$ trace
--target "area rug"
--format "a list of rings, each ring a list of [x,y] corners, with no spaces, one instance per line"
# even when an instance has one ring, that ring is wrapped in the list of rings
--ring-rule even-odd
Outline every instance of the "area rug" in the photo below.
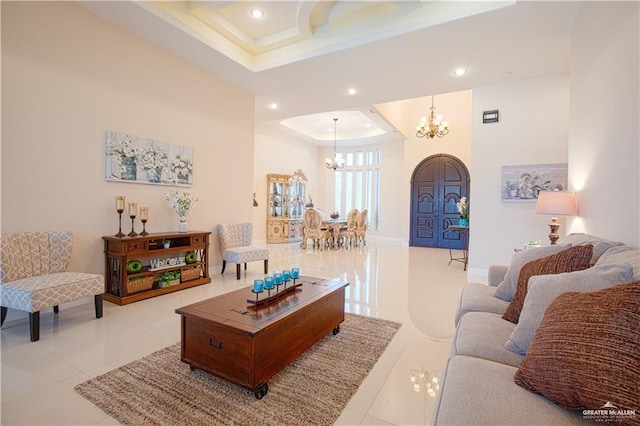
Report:
[[[332,425],[385,349],[401,325],[394,322],[350,314],[346,314],[338,335],[329,334],[269,381],[269,392],[260,400],[256,399],[253,392],[198,370],[192,372],[188,365],[180,361],[180,344],[175,344],[76,386],[75,390],[123,425]]]

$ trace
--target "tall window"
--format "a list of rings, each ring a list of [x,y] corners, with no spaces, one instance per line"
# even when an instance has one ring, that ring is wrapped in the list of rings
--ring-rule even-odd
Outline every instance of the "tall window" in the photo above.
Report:
[[[337,211],[345,215],[351,210],[355,208],[361,211],[368,209],[368,228],[375,231],[379,230],[379,197],[381,152],[378,150],[346,152],[337,155],[345,159],[345,168],[335,172],[334,188],[335,198],[334,203]]]

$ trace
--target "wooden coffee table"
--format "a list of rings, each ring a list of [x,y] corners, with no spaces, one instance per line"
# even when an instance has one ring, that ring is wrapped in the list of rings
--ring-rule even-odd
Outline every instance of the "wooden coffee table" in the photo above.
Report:
[[[246,301],[255,297],[250,287],[241,289],[175,310],[181,317],[181,360],[190,365],[192,370],[199,369],[249,389],[260,399],[268,392],[268,380],[329,333],[337,334],[344,319],[345,289],[349,284],[345,282],[303,276],[295,282],[303,285],[276,302],[265,306],[253,306]]]

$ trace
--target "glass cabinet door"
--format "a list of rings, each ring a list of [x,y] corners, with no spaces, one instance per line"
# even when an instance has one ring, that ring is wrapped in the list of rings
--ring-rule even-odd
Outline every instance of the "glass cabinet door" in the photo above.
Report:
[[[272,182],[270,186],[270,202],[269,215],[272,217],[278,217],[282,216],[283,212],[283,205],[284,201],[283,196],[283,192],[284,188],[282,183]]]

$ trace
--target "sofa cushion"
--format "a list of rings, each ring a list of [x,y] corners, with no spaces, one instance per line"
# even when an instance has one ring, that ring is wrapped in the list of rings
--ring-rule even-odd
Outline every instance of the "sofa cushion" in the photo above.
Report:
[[[534,276],[579,271],[588,268],[590,263],[593,251],[593,245],[588,245],[571,247],[556,254],[535,260],[523,266],[520,273],[518,280],[516,292],[513,300],[507,308],[502,318],[517,324],[524,303],[527,292],[529,279]]]
[[[458,326],[460,319],[466,312],[489,312],[502,315],[504,313],[509,303],[494,296],[497,287],[493,287],[478,283],[469,283],[463,288],[458,308],[455,317],[455,325]]]
[[[530,277],[527,295],[518,322],[505,345],[507,349],[519,354],[526,354],[528,348],[549,304],[559,295],[566,292],[589,292],[601,290],[615,285],[632,281],[633,277],[633,268],[627,264],[619,265],[597,265],[586,270],[554,275],[545,275]]]
[[[489,425],[493,426],[504,425],[569,425],[585,423],[581,412],[567,410],[538,395],[527,391],[513,384],[513,376],[517,368],[478,358],[463,356],[455,356],[449,359],[446,370],[440,383],[440,389],[430,423],[432,425]]]
[[[635,280],[640,280],[640,248],[633,248],[626,245],[612,247],[608,250],[600,257],[596,263],[596,266],[626,263],[632,266]]]
[[[526,389],[544,396],[564,407],[575,409],[598,410],[608,402],[623,410],[638,410],[638,398],[640,391],[640,282],[633,282],[590,293],[566,293],[559,296],[550,304],[527,352],[514,377],[516,383]],[[630,422],[640,424],[639,416]]]
[[[451,355],[463,355],[481,358],[513,366],[517,366],[524,357],[506,349],[504,345],[505,339],[508,339],[515,327],[513,323],[503,320],[499,314],[480,312],[470,312],[461,319],[455,335],[451,350]]]
[[[30,312],[36,312],[42,309],[96,295],[103,294],[105,289],[103,275],[74,272],[59,272],[38,276],[25,278],[1,285],[0,296],[0,303],[4,307]]]
[[[596,263],[599,258],[609,249],[616,246],[622,245],[624,243],[610,240],[584,233],[571,233],[558,241],[558,244],[569,244],[573,246],[578,245],[585,245],[590,244],[594,246],[593,256],[591,262],[592,265]]]
[[[551,255],[555,254],[565,249],[570,247],[570,245],[550,245],[552,246],[538,247],[517,252],[513,256],[503,281],[498,285],[494,296],[511,303],[515,294],[517,283],[521,268],[526,264],[534,260]]]

